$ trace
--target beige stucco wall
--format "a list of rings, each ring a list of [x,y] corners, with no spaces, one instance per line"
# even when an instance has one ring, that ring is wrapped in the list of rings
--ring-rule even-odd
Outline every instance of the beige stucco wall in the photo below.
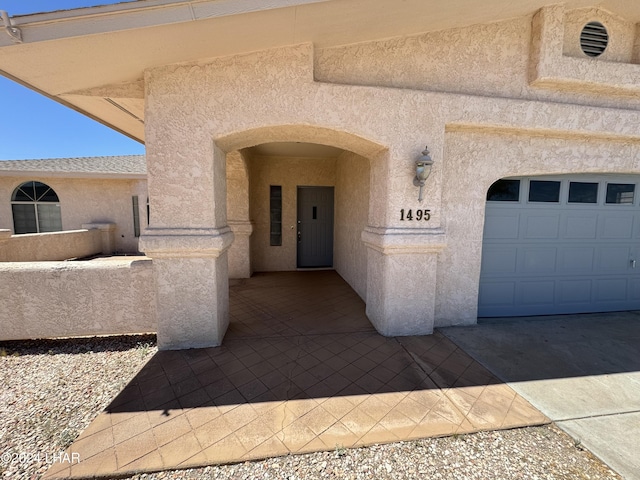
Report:
[[[146,202],[147,198],[146,180],[70,178],[33,176],[16,177],[0,176],[0,228],[13,230],[13,221],[11,207],[11,196],[16,187],[25,182],[33,180],[45,183],[56,192],[60,200],[62,224],[63,230],[81,230],[83,224],[94,223],[115,223],[117,228],[114,232],[115,251],[119,253],[132,253],[138,251],[138,238],[134,236],[132,196],[139,195],[140,227],[142,231],[146,226]]]
[[[366,302],[367,272],[367,250],[362,240],[362,233],[368,224],[370,176],[369,160],[351,152],[344,152],[337,160],[336,165],[334,257],[334,268]]]
[[[0,340],[5,340],[112,334],[122,334],[152,332],[156,330],[153,278],[151,260],[111,260],[80,262],[54,262],[0,263],[0,290],[5,293],[0,298]]]
[[[224,255],[227,236],[226,153],[268,142],[310,142],[336,146],[368,159],[370,168],[368,221],[361,237],[367,249],[366,276],[367,313],[378,330],[388,335],[427,334],[436,325],[475,323],[485,195],[490,183],[503,176],[553,173],[612,172],[640,173],[640,97],[640,65],[564,56],[565,14],[563,6],[553,6],[530,16],[499,23],[326,49],[306,44],[199,62],[149,69],[145,76],[147,149],[150,172],[149,187],[154,211],[149,237],[150,253],[174,264],[171,281],[186,289],[194,286],[186,257],[204,255],[195,248],[194,234],[202,245],[211,245],[207,255]],[[249,166],[250,192],[265,192],[263,200],[251,199],[251,218],[254,222],[252,250],[255,270],[280,267],[288,260],[268,253],[268,193],[270,161],[252,159]],[[424,202],[418,202],[418,190],[413,184],[415,161],[428,143],[435,166],[425,186]],[[400,210],[430,209],[429,221],[402,220]],[[217,275],[222,267],[214,266],[210,276]],[[214,304],[192,308],[195,313]]]
[[[628,65],[632,58],[636,25],[608,14],[605,10],[585,9],[566,11],[561,5],[549,8],[550,17],[557,23],[544,41],[552,58],[548,59],[555,68],[550,72],[543,68],[539,79],[554,83],[555,89],[545,88],[531,84],[530,62],[537,54],[532,44],[546,35],[539,32],[535,26],[538,14],[494,23],[474,25],[469,27],[316,50],[314,76],[318,81],[355,85],[382,86],[499,97],[568,102],[572,103],[627,108],[640,106],[640,98],[628,94],[640,92],[640,83],[632,78],[638,70]],[[611,40],[606,52],[597,60],[588,57],[580,51],[579,38],[584,23],[594,20],[607,24]],[[603,88],[613,91],[625,87],[616,95],[604,96],[592,94],[599,82]],[[567,84],[570,79],[572,84],[571,89],[566,85],[559,91],[558,85]],[[622,92],[627,94],[624,98],[618,97]]]
[[[255,271],[288,271],[297,269],[297,186],[334,186],[336,177],[336,159],[316,158],[272,157],[255,156],[249,160],[249,176],[251,180],[250,202],[251,218],[254,228],[251,238],[251,261]],[[282,189],[282,246],[270,246],[270,201],[269,197],[271,185],[280,185]]]
[[[75,258],[82,258],[102,253],[103,249],[102,233],[97,230],[77,230],[36,234],[14,235],[4,239],[0,235],[0,262],[58,261]]]

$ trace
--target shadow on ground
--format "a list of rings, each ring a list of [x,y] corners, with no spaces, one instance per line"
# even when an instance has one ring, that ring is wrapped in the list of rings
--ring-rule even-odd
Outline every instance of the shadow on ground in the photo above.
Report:
[[[423,337],[384,338],[374,331],[366,317],[364,302],[334,271],[258,275],[230,286],[231,325],[222,347],[158,352],[69,449],[84,459],[79,465],[53,467],[48,473],[49,478],[109,477],[137,472],[192,467],[396,441],[547,423],[548,419],[439,332]]]

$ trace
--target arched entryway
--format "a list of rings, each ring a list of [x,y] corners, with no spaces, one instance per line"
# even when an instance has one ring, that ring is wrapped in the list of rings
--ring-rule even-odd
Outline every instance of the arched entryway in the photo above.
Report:
[[[319,269],[333,270],[365,303],[367,292],[367,249],[361,239],[362,231],[369,225],[371,176],[382,147],[350,134],[311,127],[283,127],[277,131],[271,128],[242,133],[220,141],[221,145],[233,145],[236,149],[227,153],[227,218],[235,238],[228,252],[231,287],[238,284],[237,279],[248,278],[255,273],[298,272]],[[335,287],[336,280],[320,273],[315,281],[308,275],[303,278],[311,285],[318,280],[329,290]],[[262,278],[259,283],[265,288],[270,283]],[[274,277],[276,284],[289,276]],[[344,304],[345,309],[354,308],[350,301]]]

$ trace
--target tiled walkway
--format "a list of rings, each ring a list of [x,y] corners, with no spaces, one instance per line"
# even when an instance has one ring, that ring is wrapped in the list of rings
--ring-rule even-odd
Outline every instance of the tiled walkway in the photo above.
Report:
[[[545,423],[549,420],[439,333],[422,337],[385,338],[376,333],[365,318],[363,301],[333,272],[304,272],[292,274],[259,275],[231,286],[232,324],[222,347],[205,349],[159,352],[82,434],[67,451],[80,454],[81,462],[75,465],[56,464],[47,474],[48,478],[102,476],[205,465],[427,437]]]

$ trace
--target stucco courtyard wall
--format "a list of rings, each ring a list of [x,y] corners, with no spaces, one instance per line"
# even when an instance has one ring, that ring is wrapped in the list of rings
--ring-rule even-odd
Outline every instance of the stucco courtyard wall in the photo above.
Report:
[[[0,231],[0,262],[56,261],[69,259],[86,257],[102,253],[103,249],[102,232],[97,229],[92,230],[78,230],[59,232],[53,232],[38,234],[10,235],[10,231]]]
[[[132,196],[138,195],[140,227],[142,231],[147,225],[146,203],[147,197],[146,180],[122,179],[105,179],[17,176],[0,176],[0,228],[14,230],[11,203],[11,196],[16,187],[25,182],[35,180],[46,184],[56,192],[60,201],[61,217],[63,230],[81,230],[83,224],[98,223],[113,223],[117,226],[114,232],[114,253],[133,253],[138,251],[138,239],[135,235],[134,228]]]
[[[0,340],[115,334],[143,333],[156,331],[155,300],[151,260],[111,260],[76,262],[54,262],[0,263],[0,288],[3,294],[0,298]]]

